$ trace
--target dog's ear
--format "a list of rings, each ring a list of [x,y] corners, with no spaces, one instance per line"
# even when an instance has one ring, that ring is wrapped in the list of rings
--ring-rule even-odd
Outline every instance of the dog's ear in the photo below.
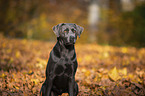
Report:
[[[76,24],[75,25],[77,30],[77,34],[79,37],[79,39],[82,32],[83,32],[84,28]]]
[[[62,23],[61,23],[55,26],[52,27],[54,28],[52,28],[57,37],[61,36],[60,35],[60,27],[66,24]]]

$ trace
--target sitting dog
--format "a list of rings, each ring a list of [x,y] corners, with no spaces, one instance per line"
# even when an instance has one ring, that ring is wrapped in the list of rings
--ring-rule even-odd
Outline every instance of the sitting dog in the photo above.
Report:
[[[75,75],[77,68],[78,64],[77,63],[76,55],[74,45],[77,39],[77,36],[81,37],[80,36],[83,30],[83,28],[75,24],[69,23],[62,23],[53,27],[53,30],[54,32],[57,36],[57,42],[50,54],[50,56],[47,64],[46,71],[46,79],[41,88],[40,94],[42,95],[40,96],[57,96],[62,94],[63,93],[68,93],[69,95],[70,96],[77,96],[78,92],[78,86],[76,82],[75,81]]]

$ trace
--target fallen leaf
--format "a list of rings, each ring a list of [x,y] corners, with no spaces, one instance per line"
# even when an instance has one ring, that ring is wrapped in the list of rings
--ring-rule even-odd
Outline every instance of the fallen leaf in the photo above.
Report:
[[[15,55],[17,59],[18,58],[22,55],[21,54],[20,51],[16,51]]]
[[[108,75],[111,80],[116,81],[120,79],[122,77],[120,77],[117,69],[116,68],[115,66],[108,74]]]
[[[120,73],[123,75],[127,75],[127,68],[122,68],[124,69],[120,69],[119,72]]]

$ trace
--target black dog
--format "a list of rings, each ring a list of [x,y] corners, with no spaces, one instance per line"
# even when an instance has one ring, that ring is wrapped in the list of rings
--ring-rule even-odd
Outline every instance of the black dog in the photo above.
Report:
[[[80,37],[81,34],[83,30],[83,28],[75,24],[69,23],[62,23],[53,27],[53,30],[54,32],[57,36],[57,42],[50,54],[50,55],[46,70],[46,79],[41,88],[41,90],[40,92],[42,96],[55,96],[60,95],[63,93],[69,93],[69,96],[77,96],[78,92],[78,86],[76,82],[75,81],[75,75],[77,68],[77,63],[75,50],[74,45],[76,41],[78,35]]]

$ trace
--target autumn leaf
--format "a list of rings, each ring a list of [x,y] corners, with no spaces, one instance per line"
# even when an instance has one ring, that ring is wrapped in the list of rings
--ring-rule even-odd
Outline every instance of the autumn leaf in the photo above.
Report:
[[[3,42],[2,47],[5,48],[6,46],[5,42],[4,44]]]
[[[87,61],[91,61],[92,60],[92,56],[91,55],[87,55],[83,58]]]
[[[89,70],[88,69],[85,73],[85,75],[86,77],[90,75],[91,74]]]
[[[122,77],[120,77],[117,69],[116,68],[115,66],[108,74],[108,75],[111,80],[116,81],[120,79]]]
[[[123,75],[127,75],[127,68],[122,68],[124,69],[120,69],[119,72],[120,73]]]
[[[22,55],[21,54],[20,51],[16,51],[15,55],[17,59],[18,58]]]
[[[4,78],[6,76],[3,72],[2,75],[0,77]]]
[[[122,53],[127,53],[128,51],[129,50],[125,47],[124,47],[121,49]]]
[[[133,74],[129,73],[128,76],[130,79],[134,79],[134,78]]]
[[[126,92],[127,96],[129,94],[132,96],[144,96],[145,94],[144,90],[145,82],[145,68],[144,64],[145,60],[145,48],[124,47],[104,46],[99,45],[95,44],[76,44],[77,48],[76,49],[77,54],[78,66],[75,77],[75,79],[79,87],[79,92],[78,96],[94,96],[98,95],[105,96],[112,96],[110,95],[120,96],[120,93]],[[33,40],[32,41],[25,39],[8,39],[4,37],[4,39],[0,39],[4,45],[0,46],[0,82],[0,95],[5,96],[9,95],[14,96],[31,96],[36,95],[36,96],[40,95],[39,90],[40,92],[41,87],[44,82],[46,77],[45,74],[48,56],[54,45],[53,43]],[[68,94],[64,94],[61,96],[68,96]],[[111,68],[115,65],[116,67]]]
[[[86,72],[87,71],[86,68],[81,68],[82,73],[83,72]]]
[[[129,59],[131,59],[131,61],[135,61],[135,57],[133,56]]]
[[[39,81],[38,79],[31,79],[31,82],[33,82],[37,85]]]
[[[77,58],[78,62],[82,62],[82,58],[78,58],[78,60]]]
[[[105,58],[109,57],[109,56],[108,52],[104,52],[103,55]]]
[[[20,88],[16,86],[14,87],[18,90]]]

